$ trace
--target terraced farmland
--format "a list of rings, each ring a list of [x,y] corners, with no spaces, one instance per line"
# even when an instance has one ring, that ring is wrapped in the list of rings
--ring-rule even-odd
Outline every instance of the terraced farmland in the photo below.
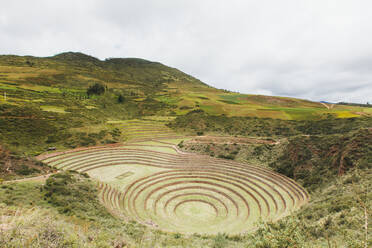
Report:
[[[165,121],[159,117],[156,119],[137,119],[124,121],[120,122],[120,127],[123,132],[128,138],[131,141],[145,141],[151,139],[158,139],[181,138],[182,136],[176,133],[171,129],[166,126],[165,123],[169,122],[169,118]]]
[[[181,152],[175,145],[182,139],[169,139],[167,140],[151,140],[126,144],[73,150],[62,153],[53,153],[38,158],[57,168],[67,170],[75,170],[88,173],[92,177],[99,180],[100,194],[103,203],[115,214],[125,219],[134,219],[144,224],[167,231],[186,233],[203,233],[212,234],[223,232],[232,234],[252,230],[258,220],[276,220],[290,213],[308,202],[309,197],[306,191],[292,180],[286,177],[263,168],[212,157]]]

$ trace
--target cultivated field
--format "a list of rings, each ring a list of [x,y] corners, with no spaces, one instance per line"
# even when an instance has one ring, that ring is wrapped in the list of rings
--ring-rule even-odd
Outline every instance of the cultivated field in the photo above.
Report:
[[[146,119],[135,119],[116,122],[114,120],[108,123],[115,124],[120,128],[125,136],[132,142],[135,141],[145,141],[153,139],[158,139],[181,138],[184,137],[176,133],[171,129],[166,126],[165,123],[169,122],[169,118],[158,116],[150,116]]]
[[[257,221],[276,220],[294,211],[309,201],[308,193],[293,180],[264,168],[211,157],[181,152],[176,145],[183,139],[163,136],[160,139],[149,139],[145,141],[133,141],[125,144],[77,149],[59,153],[46,154],[38,158],[44,162],[61,170],[75,170],[88,173],[92,177],[99,181],[100,191],[100,197],[105,206],[115,215],[128,220],[133,219],[149,226],[167,231],[185,233],[199,233],[214,234],[223,232],[233,234],[253,230]]]

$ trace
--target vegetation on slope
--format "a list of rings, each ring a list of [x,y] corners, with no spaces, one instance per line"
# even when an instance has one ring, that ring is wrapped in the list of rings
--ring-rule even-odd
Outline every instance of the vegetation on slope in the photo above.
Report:
[[[341,176],[349,170],[353,168],[366,169],[372,167],[372,129],[359,129],[359,130],[341,135],[323,135],[297,136],[289,139],[289,142],[282,154],[276,161],[269,164],[275,171],[288,176],[301,183],[310,190],[321,187],[323,183],[337,176]]]
[[[241,137],[225,136],[221,137],[218,142],[214,142],[213,139],[209,142],[200,142],[199,138],[207,137],[210,140],[209,136],[200,136],[191,140],[183,141],[178,144],[178,147],[185,151],[193,153],[198,153],[214,157],[244,162],[248,164],[254,164],[266,167],[269,167],[269,164],[277,160],[282,153],[288,143],[287,139],[279,139],[275,141],[273,140],[261,138],[248,138],[252,141],[248,142],[250,143],[240,142]]]
[[[68,115],[73,112],[81,117],[87,117],[91,114],[89,108],[94,107],[102,118],[121,116],[121,120],[135,116],[160,113],[167,115],[184,114],[191,110],[201,109],[211,114],[217,115],[262,117],[282,119],[319,119],[323,114],[330,113],[339,117],[354,117],[371,114],[371,108],[365,108],[358,106],[335,105],[332,109],[328,109],[320,103],[291,98],[239,94],[213,88],[206,85],[200,81],[178,70],[155,62],[132,58],[112,58],[102,61],[84,54],[69,52],[46,58],[5,55],[0,56],[0,92],[2,96],[5,92],[8,97],[2,97],[0,104],[22,105],[26,104],[35,107],[49,107],[52,111],[56,111],[60,108],[66,108],[59,111]],[[95,85],[105,85],[106,93],[98,97],[87,93],[87,89]],[[123,106],[115,104],[120,96],[124,97]],[[70,109],[75,111],[68,111],[66,107]]]
[[[0,182],[5,181],[21,178],[36,176],[50,173],[56,171],[55,169],[50,167],[43,163],[32,158],[23,156],[23,155],[12,152],[4,147],[0,146]]]
[[[70,172],[68,173],[61,173],[51,176],[47,181],[45,185],[33,182],[25,182],[14,184],[3,185],[0,190],[0,198],[2,203],[0,206],[1,214],[7,218],[2,227],[1,225],[0,247],[113,247],[124,247],[130,238],[125,235],[131,231],[135,233],[138,228],[132,224],[125,224],[115,220],[98,201],[95,183],[83,175]],[[16,213],[23,211],[22,215]],[[117,232],[121,229],[122,233]]]
[[[211,236],[197,234],[191,235],[185,235],[174,233],[163,233],[133,222],[124,222],[111,216],[99,202],[97,196],[97,188],[92,180],[83,175],[72,172],[65,172],[52,176],[45,185],[35,182],[26,182],[2,185],[0,189],[0,214],[2,218],[0,241],[0,247],[175,247],[300,247],[320,247],[324,246],[341,247],[364,247],[365,237],[365,222],[364,207],[370,211],[371,207],[371,192],[367,189],[371,187],[371,170],[360,171],[354,170],[338,180],[332,180],[324,187],[316,192],[317,197],[301,211],[291,216],[274,223],[259,224],[257,231],[251,234],[230,235],[222,234]],[[367,245],[371,246],[371,240],[369,240]]]
[[[186,132],[192,132],[195,134],[199,133],[222,134],[234,136],[246,136],[269,137],[287,137],[297,135],[338,134],[342,134],[365,127],[367,128],[372,127],[372,118],[365,117],[363,118],[347,118],[343,119],[335,118],[331,115],[325,115],[324,118],[317,120],[309,120],[295,121],[265,118],[239,117],[230,117],[223,115],[211,115],[201,110],[194,111],[191,111],[185,115],[179,116],[168,125],[173,129]]]
[[[371,247],[372,241],[367,235],[369,231],[368,220],[368,213],[371,211],[372,205],[370,200],[372,196],[371,192],[368,190],[371,186],[371,169],[365,170],[352,170],[348,175],[335,179],[329,180],[326,186],[319,188],[312,194],[313,200],[300,211],[292,216],[278,222],[274,223],[263,224],[251,237],[249,244],[253,247],[349,247]]]
[[[155,99],[155,93],[159,93],[168,81],[195,84],[206,87],[197,80],[175,69],[157,63],[136,59],[112,59],[101,61],[86,55],[77,53],[67,53],[48,58],[23,57],[15,56],[0,56],[0,142],[7,145],[12,149],[34,155],[46,150],[50,145],[59,148],[72,148],[78,146],[85,146],[122,141],[126,138],[119,135],[113,136],[109,133],[117,133],[115,125],[107,125],[107,121],[114,120],[124,120],[158,113],[169,114],[174,108],[167,103]],[[95,84],[100,86],[99,94],[93,94]],[[103,93],[101,85],[105,87]]]

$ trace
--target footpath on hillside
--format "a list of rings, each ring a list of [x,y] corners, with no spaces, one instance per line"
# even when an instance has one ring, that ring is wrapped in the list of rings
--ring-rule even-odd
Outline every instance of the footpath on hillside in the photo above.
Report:
[[[52,175],[58,173],[56,172],[54,173],[52,173],[38,176],[26,178],[11,180],[7,181],[3,181],[3,184],[14,183],[19,182],[36,181],[44,181],[50,177]]]

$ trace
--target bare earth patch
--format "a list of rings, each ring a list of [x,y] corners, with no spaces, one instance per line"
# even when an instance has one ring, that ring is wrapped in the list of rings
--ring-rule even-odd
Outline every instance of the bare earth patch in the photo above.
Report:
[[[218,136],[199,136],[185,142],[186,143],[202,143],[207,144],[205,143],[224,144],[274,144],[278,143],[275,140],[271,139],[262,139],[254,138],[238,137],[234,137],[224,136],[226,137]]]

